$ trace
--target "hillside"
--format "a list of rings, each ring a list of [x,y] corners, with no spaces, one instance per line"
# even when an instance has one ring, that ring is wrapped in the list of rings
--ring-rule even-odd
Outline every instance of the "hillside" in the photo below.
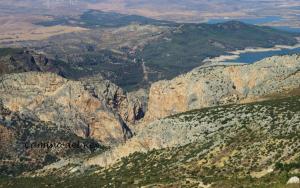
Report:
[[[46,55],[42,54],[36,52],[31,50],[27,50],[23,48],[0,48],[0,75],[13,73],[17,73],[33,71],[46,72],[51,72],[63,76],[68,74],[68,72],[75,71],[68,65],[62,61],[50,59]]]
[[[157,81],[156,78],[165,79],[170,79],[180,74],[185,73],[202,64],[203,60],[208,57],[215,57],[226,54],[227,52],[250,47],[271,47],[280,44],[293,45],[297,43],[292,34],[269,28],[245,24],[237,21],[231,21],[219,24],[183,24],[175,28],[171,33],[166,35],[163,39],[152,42],[147,45],[138,53],[138,57],[144,60],[146,66],[155,73],[149,75],[150,79]]]
[[[62,187],[66,186],[83,187],[87,184],[91,187],[107,186],[122,187],[130,186],[135,187],[144,186],[175,187],[180,185],[190,187],[210,185],[212,187],[264,187],[284,187],[289,177],[299,174],[300,153],[299,149],[300,97],[293,97],[282,99],[248,104],[209,108],[187,112],[160,120],[148,125],[139,132],[136,139],[144,140],[159,137],[160,147],[145,153],[136,152],[126,157],[107,169],[92,168],[83,175],[60,179],[59,177],[19,178],[13,180],[7,179],[0,179],[3,187],[14,187],[34,184],[38,187],[49,186]],[[61,173],[61,170],[51,172],[50,174]]]
[[[174,23],[167,21],[161,21],[141,16],[135,15],[129,15],[111,12],[106,12],[93,10],[88,10],[78,17],[80,18],[69,17],[63,16],[54,18],[53,20],[41,22],[36,23],[36,24],[45,26],[64,25],[77,26],[89,28],[110,27],[120,27],[129,25],[133,23],[136,24],[140,24],[145,25],[149,24],[156,25],[167,25],[174,24]]]

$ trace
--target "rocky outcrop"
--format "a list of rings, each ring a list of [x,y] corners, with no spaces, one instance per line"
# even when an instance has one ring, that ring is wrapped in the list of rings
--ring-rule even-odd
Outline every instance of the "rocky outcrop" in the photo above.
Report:
[[[287,184],[300,184],[300,180],[297,176],[293,176],[295,177],[291,177],[288,181]]]
[[[27,72],[29,73],[11,74],[0,77],[0,96],[5,106],[12,111],[17,111],[26,114],[32,114],[42,121],[51,123],[60,128],[68,129],[82,137],[91,137],[99,141],[104,144],[110,145],[119,143],[131,137],[132,133],[126,122],[123,118],[122,110],[129,111],[123,103],[126,99],[126,95],[116,86],[107,81],[100,81],[96,83],[92,82],[89,84],[85,82],[67,80],[55,74],[49,73]]]
[[[292,89],[299,88],[300,84],[300,58],[297,54],[290,56],[277,56],[265,59],[254,64],[249,65],[227,66],[209,66],[197,68],[186,74],[169,81],[161,81],[154,83],[151,87],[149,95],[148,108],[146,115],[146,120],[152,120],[165,117],[174,114],[190,110],[219,105],[256,101],[269,95],[274,95],[281,94]]]
[[[23,49],[11,49],[7,48],[9,49],[0,49],[0,51],[3,51],[7,54],[0,56],[0,75],[3,74],[16,73],[32,71],[50,72],[55,73],[61,75],[63,75],[63,70],[60,66],[55,63],[58,63],[54,60],[50,59],[46,56],[42,54],[36,53],[36,52]]]

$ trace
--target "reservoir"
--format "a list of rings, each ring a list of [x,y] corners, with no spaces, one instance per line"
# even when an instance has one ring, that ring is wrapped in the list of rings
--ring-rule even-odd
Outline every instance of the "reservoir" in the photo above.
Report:
[[[272,51],[274,50],[259,52],[250,52],[240,53],[238,58],[224,61],[225,62],[231,62],[242,63],[246,63],[250,64],[258,61],[268,57],[279,55],[289,55],[299,53],[300,55],[300,47],[292,49],[281,49]]]

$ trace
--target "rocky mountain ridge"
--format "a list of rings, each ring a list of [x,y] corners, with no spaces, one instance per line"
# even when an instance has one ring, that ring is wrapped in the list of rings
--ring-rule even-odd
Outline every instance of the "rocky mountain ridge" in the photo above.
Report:
[[[171,80],[159,81],[151,85],[149,94],[148,109],[146,115],[146,119],[151,120],[164,117],[178,113],[184,112],[190,110],[213,106],[229,104],[250,102],[265,98],[269,95],[277,95],[300,87],[300,55],[292,55],[290,56],[276,56],[264,59],[253,64],[247,65],[228,66],[224,65],[216,66],[206,66],[197,68],[186,74]]]

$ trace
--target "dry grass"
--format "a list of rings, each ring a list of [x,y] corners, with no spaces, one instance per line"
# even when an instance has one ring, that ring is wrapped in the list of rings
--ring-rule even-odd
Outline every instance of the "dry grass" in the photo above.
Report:
[[[30,40],[39,40],[46,39],[52,36],[66,33],[86,31],[87,29],[82,28],[78,27],[63,26],[59,26],[45,27],[32,24],[35,22],[50,19],[47,17],[41,16],[37,16],[17,15],[15,16],[4,16],[0,17],[0,43],[5,43],[10,42]]]

